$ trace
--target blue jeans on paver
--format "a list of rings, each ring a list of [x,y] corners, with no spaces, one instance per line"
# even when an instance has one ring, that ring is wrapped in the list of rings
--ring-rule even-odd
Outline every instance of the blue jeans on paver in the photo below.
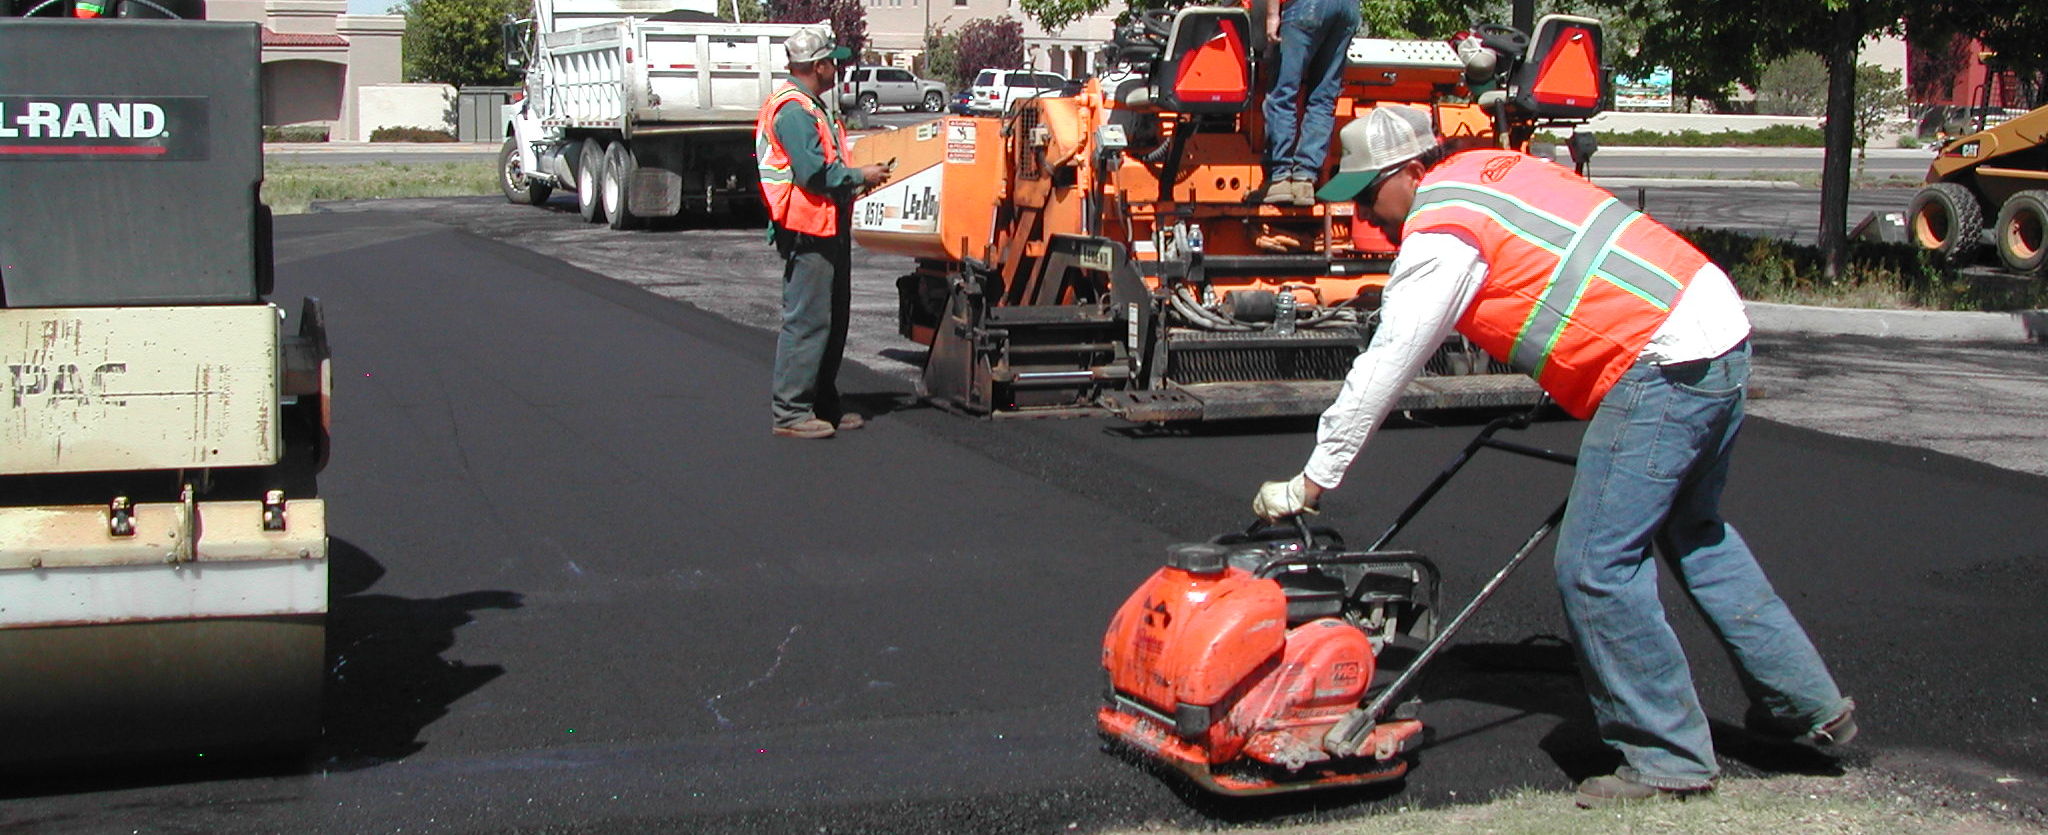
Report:
[[[1357,0],[1287,0],[1281,11],[1278,66],[1263,108],[1266,135],[1265,164],[1269,180],[1295,179],[1314,180],[1319,177],[1330,145],[1335,119],[1334,113],[1349,45],[1361,22]]]
[[[782,298],[782,317],[773,369],[772,414],[775,426],[788,427],[816,416],[836,422],[840,409],[836,378],[840,367],[850,322],[850,239],[844,235],[827,238],[784,232],[778,234],[777,247],[786,260]]]
[[[1723,521],[1719,508],[1733,444],[1742,423],[1750,352],[1746,341],[1717,359],[1663,366],[1640,361],[1609,390],[1585,432],[1567,512],[1559,531],[1555,566],[1558,585],[1601,738],[1627,760],[1618,775],[1646,785],[1678,789],[1704,786],[1719,773],[1707,725],[1684,654],[1658,597],[1657,563],[1650,559],[1653,544],[1730,654],[1751,700],[1791,726],[1812,727],[1836,717],[1848,705],[1811,641],[1772,587],[1734,527]]]

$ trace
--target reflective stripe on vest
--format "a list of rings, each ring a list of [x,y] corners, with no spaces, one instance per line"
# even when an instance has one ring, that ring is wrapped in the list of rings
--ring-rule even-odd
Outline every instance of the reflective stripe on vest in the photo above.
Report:
[[[793,84],[785,82],[763,105],[757,118],[756,135],[757,168],[764,202],[771,219],[780,228],[821,237],[832,237],[838,232],[838,208],[831,196],[810,191],[794,181],[791,159],[775,132],[774,121],[781,107],[794,103],[810,115],[817,128],[826,164],[842,159],[843,153],[839,136],[828,114],[817,106],[812,97]]]
[[[1475,244],[1488,266],[1488,279],[1459,323],[1459,330],[1495,357],[1534,377],[1569,413],[1588,417],[1616,378],[1629,369],[1706,258],[1673,232],[1562,167],[1511,151],[1477,150],[1454,155],[1425,175],[1405,228],[1409,232],[1450,232]]]

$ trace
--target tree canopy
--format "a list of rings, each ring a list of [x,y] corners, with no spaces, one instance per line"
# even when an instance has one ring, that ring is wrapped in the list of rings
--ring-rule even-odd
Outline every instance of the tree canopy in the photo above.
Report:
[[[1024,66],[1025,54],[1021,22],[1005,16],[997,18],[985,18],[973,20],[961,26],[957,34],[956,72],[960,74],[954,83],[963,86],[968,84],[979,70],[987,68],[1020,68]]]
[[[450,84],[459,87],[516,83],[519,75],[505,66],[500,26],[508,18],[525,13],[528,4],[524,0],[411,0],[394,10],[405,17],[406,26],[401,45],[404,74],[408,81]]]
[[[855,56],[864,54],[868,41],[864,6],[860,0],[769,0],[767,17],[770,22],[809,24],[829,20],[836,45],[849,48]]]

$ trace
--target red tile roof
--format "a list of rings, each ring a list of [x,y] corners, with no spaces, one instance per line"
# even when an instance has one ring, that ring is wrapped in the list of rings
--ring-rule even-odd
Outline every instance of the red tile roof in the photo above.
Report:
[[[300,33],[278,33],[266,27],[261,27],[261,44],[265,47],[348,47],[349,41],[337,35]]]

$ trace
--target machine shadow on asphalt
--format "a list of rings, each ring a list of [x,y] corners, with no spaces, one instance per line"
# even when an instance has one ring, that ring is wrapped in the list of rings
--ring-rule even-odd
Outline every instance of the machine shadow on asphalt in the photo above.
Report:
[[[328,640],[327,690],[323,711],[324,735],[312,757],[313,770],[358,770],[405,758],[425,747],[418,739],[421,730],[446,714],[450,705],[505,673],[500,665],[469,665],[440,657],[456,644],[456,629],[475,621],[475,612],[488,609],[517,609],[523,605],[522,594],[504,590],[472,591],[430,600],[367,593],[385,573],[381,563],[347,540],[334,537],[331,547],[333,593]]]
[[[382,565],[356,545],[337,537],[330,540],[331,588],[322,738],[305,746],[38,764],[34,769],[0,770],[0,799],[79,794],[369,768],[400,760],[425,747],[417,739],[422,729],[447,714],[449,706],[504,674],[499,665],[467,665],[440,657],[456,643],[455,629],[474,621],[475,611],[521,608],[522,595],[508,591],[475,591],[429,600],[366,593],[385,574]]]

